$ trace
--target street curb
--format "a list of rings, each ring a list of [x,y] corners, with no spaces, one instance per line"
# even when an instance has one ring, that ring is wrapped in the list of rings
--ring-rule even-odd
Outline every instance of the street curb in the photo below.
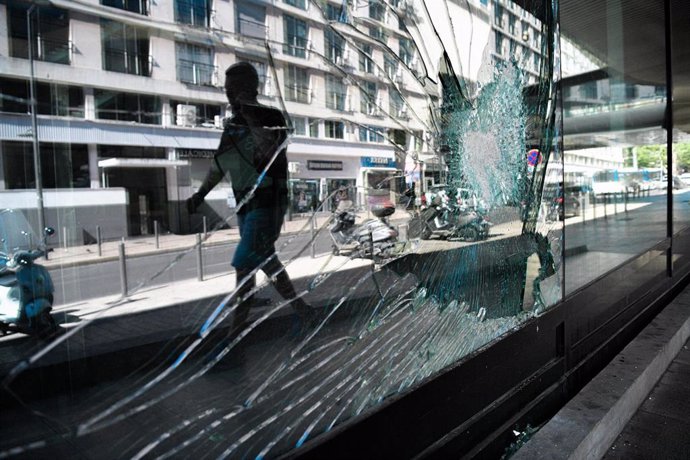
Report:
[[[690,337],[690,290],[686,290],[677,297],[629,344],[612,361],[549,421],[515,454],[514,459],[529,460],[536,458],[589,460],[603,457],[641,405]]]

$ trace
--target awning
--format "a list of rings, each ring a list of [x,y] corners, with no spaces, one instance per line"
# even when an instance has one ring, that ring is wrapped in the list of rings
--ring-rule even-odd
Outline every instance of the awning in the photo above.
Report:
[[[114,167],[127,168],[165,168],[182,166],[186,166],[190,163],[186,160],[149,159],[145,158],[109,158],[111,159],[101,160],[98,163],[98,167],[103,168],[110,168]]]

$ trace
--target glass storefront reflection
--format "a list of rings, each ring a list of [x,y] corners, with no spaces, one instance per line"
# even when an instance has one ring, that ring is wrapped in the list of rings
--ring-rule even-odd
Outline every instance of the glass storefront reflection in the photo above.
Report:
[[[0,456],[77,452],[88,457],[275,457],[293,451],[423,382],[546,312],[569,293],[666,237],[663,132],[660,127],[666,99],[665,85],[636,79],[559,33],[558,2],[446,1],[297,2],[190,1],[158,2],[103,1],[99,6],[60,1],[61,9],[0,3],[0,21],[29,21],[35,28],[9,27],[0,80],[0,195],[3,209],[24,215],[38,236],[46,225],[57,233],[45,241],[53,251],[34,262],[48,270],[54,293],[41,297],[41,313],[49,306],[60,332],[46,339],[18,332],[0,338],[4,426],[11,426],[0,444]],[[241,61],[252,65],[251,105],[276,118],[261,124],[237,103],[237,88],[224,87],[225,69]],[[276,247],[241,274],[230,265],[248,242]],[[259,207],[281,210],[267,235],[261,219],[246,214]],[[0,268],[4,287],[12,285],[19,272],[5,262]],[[208,188],[205,177],[216,165],[222,182]],[[675,166],[681,186],[685,170],[680,146]],[[242,176],[235,160],[241,156],[252,174]],[[6,247],[4,260],[16,259],[19,249]],[[281,193],[266,198],[272,180]],[[685,188],[673,193],[680,209]],[[28,293],[19,299],[29,305],[34,300]],[[7,293],[2,306],[18,300]]]

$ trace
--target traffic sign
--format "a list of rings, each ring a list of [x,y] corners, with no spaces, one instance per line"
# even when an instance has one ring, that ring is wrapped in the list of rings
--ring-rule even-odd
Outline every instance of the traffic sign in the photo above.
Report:
[[[527,152],[527,160],[529,165],[531,166],[535,166],[542,163],[542,156],[541,152],[537,149],[531,149],[531,150]]]

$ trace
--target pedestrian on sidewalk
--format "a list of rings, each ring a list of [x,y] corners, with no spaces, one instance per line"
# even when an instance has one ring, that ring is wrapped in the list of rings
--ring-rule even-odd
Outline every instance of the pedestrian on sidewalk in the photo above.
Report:
[[[225,174],[229,176],[236,201],[240,238],[232,262],[236,270],[236,280],[238,305],[233,325],[236,330],[245,326],[249,312],[255,301],[254,295],[248,293],[255,288],[255,270],[260,267],[270,279],[274,287],[285,300],[292,300],[292,306],[304,324],[308,323],[314,315],[313,309],[301,298],[297,298],[294,287],[283,265],[275,254],[275,243],[279,236],[288,204],[288,163],[286,154],[288,131],[286,120],[279,110],[260,104],[257,100],[259,81],[257,70],[249,62],[239,62],[226,69],[225,91],[232,110],[232,117],[225,120],[223,133],[213,162],[199,190],[187,200],[187,207],[190,214],[195,212],[206,196],[222,179]]]

